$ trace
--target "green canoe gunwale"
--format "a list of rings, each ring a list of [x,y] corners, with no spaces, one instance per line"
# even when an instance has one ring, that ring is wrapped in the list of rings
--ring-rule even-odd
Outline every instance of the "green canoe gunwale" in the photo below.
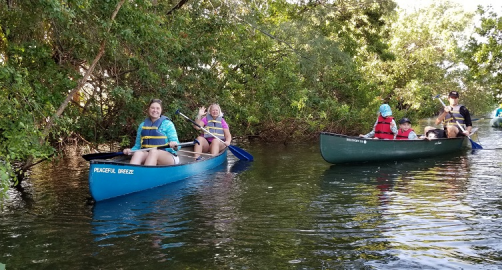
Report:
[[[499,128],[502,127],[502,117],[496,117],[490,120],[490,126],[493,127]]]
[[[386,140],[370,139],[357,137],[325,132],[321,132],[320,137],[320,149],[323,159],[329,163],[335,164],[386,161],[430,157],[459,151],[468,147],[468,141],[467,137],[451,138],[446,138],[431,140]]]

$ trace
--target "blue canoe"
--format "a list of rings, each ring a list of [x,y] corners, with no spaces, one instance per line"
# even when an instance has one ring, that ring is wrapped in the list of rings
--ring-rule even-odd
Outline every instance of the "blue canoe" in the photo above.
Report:
[[[180,154],[180,164],[167,166],[153,166],[131,165],[128,160],[121,161],[113,160],[93,160],[90,162],[89,181],[89,186],[91,195],[95,201],[100,201],[132,193],[156,187],[181,180],[199,174],[203,173],[224,163],[227,159],[227,148],[216,156],[203,156],[207,158],[200,161],[194,161],[193,157]]]

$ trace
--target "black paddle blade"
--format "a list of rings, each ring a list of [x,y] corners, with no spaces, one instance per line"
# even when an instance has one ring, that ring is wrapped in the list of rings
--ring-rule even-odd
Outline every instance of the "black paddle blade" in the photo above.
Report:
[[[124,155],[123,152],[110,152],[106,153],[98,153],[88,154],[81,156],[87,161],[88,161],[96,159],[106,159],[111,158],[117,156]]]
[[[122,152],[107,152],[105,153],[98,153],[88,154],[81,156],[87,161],[88,161],[96,159],[105,159],[112,158],[116,156],[124,155],[124,153]],[[196,139],[192,142],[180,143],[179,146],[182,147],[190,145],[199,144],[201,143]],[[156,147],[157,150],[158,149],[162,149],[169,148],[169,145],[165,145],[163,146]],[[147,148],[148,149],[144,149],[134,150],[137,151],[141,151],[155,149],[155,148]]]

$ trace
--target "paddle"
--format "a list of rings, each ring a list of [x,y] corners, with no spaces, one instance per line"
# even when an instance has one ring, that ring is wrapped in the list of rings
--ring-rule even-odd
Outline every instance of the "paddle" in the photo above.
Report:
[[[125,155],[124,154],[123,152],[107,152],[105,153],[97,153],[87,154],[82,156],[84,159],[88,161],[96,159],[108,159],[117,156]],[[146,148],[132,151],[130,152],[142,151],[146,151],[154,149],[162,149],[169,148],[169,144],[164,146],[157,147],[151,148]],[[195,140],[192,142],[181,143],[177,145],[181,147],[190,145],[199,144],[200,144],[198,140]]]
[[[253,161],[253,156],[237,146],[229,145],[228,147],[233,154],[238,158],[241,160],[249,161]],[[225,142],[207,130],[202,127],[194,121],[182,113],[178,109],[175,113],[180,115],[195,125],[200,128],[207,133],[211,135],[223,143]]]
[[[479,144],[475,142],[468,136],[468,140],[469,139],[471,143],[472,149],[483,149],[483,147]],[[458,126],[461,130],[463,132],[465,132],[465,130],[461,124],[460,126],[460,124],[452,113],[450,111],[450,114],[455,122],[456,122]],[[442,107],[446,107],[445,103],[442,100],[439,96],[438,94],[436,97],[433,98],[438,98],[441,103],[444,106]]]

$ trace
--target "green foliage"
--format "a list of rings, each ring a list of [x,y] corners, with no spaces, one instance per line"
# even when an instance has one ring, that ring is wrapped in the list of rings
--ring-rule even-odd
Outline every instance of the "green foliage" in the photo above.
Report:
[[[2,183],[0,187],[4,190],[11,179],[15,181],[13,169],[11,165],[15,162],[26,160],[31,157],[36,158],[46,158],[53,154],[53,148],[47,143],[40,143],[41,133],[40,127],[42,123],[40,121],[40,114],[44,109],[40,101],[42,100],[27,82],[28,73],[25,69],[17,71],[13,68],[0,66],[0,158],[0,178]]]
[[[373,57],[362,63],[363,69],[367,75],[366,79],[379,87],[381,98],[389,100],[393,105],[396,117],[406,116],[412,118],[420,118],[433,116],[438,110],[438,103],[431,98],[438,94],[446,95],[450,90],[456,90],[462,93],[463,102],[466,102],[473,93],[467,85],[464,79],[465,74],[463,60],[459,55],[460,46],[465,43],[468,34],[464,31],[472,26],[473,14],[465,13],[461,7],[446,1],[441,1],[423,9],[410,13],[400,12],[387,18],[393,23],[388,25],[390,50],[395,54],[395,59],[391,61],[382,61]]]
[[[502,102],[502,75],[500,72],[502,65],[502,40],[500,37],[502,29],[502,17],[499,16],[489,8],[485,10],[481,8],[477,11],[481,21],[480,25],[476,27],[472,36],[462,54],[465,64],[469,67],[468,80],[478,92],[489,93],[492,100],[484,103],[492,106],[496,103]]]
[[[5,198],[10,182],[13,177],[12,172],[12,167],[10,163],[4,161],[0,161],[0,208],[4,198]]]
[[[119,1],[84,0],[42,0],[38,1],[4,1],[0,3],[0,96],[0,154],[5,157],[1,166],[2,179],[11,172],[10,163],[49,156],[72,137],[81,137],[93,143],[118,142],[121,147],[131,146],[135,139],[138,124],[146,117],[146,106],[151,98],[162,98],[164,114],[174,120],[181,140],[191,140],[197,133],[190,124],[174,114],[177,109],[193,117],[198,108],[216,102],[221,105],[234,136],[257,135],[264,139],[285,141],[308,138],[315,139],[322,130],[356,135],[371,127],[378,107],[386,99],[394,109],[395,116],[422,117],[434,114],[439,106],[430,99],[433,95],[461,87],[463,99],[472,111],[480,111],[488,81],[491,88],[500,89],[498,75],[500,45],[494,41],[501,25],[495,16],[484,14],[485,21],[477,33],[490,41],[486,44],[472,42],[459,59],[460,46],[465,43],[464,31],[471,23],[472,15],[461,12],[457,6],[444,2],[409,15],[395,11],[396,4],[390,0],[376,1],[341,0],[324,2],[306,1],[266,0],[232,2],[199,0],[186,2],[172,1],[125,1],[112,22],[111,17]],[[46,138],[41,135],[49,117],[53,115],[86,72],[97,55],[104,41],[104,53],[86,83],[72,99]],[[469,66],[469,70],[461,69],[462,61]]]

